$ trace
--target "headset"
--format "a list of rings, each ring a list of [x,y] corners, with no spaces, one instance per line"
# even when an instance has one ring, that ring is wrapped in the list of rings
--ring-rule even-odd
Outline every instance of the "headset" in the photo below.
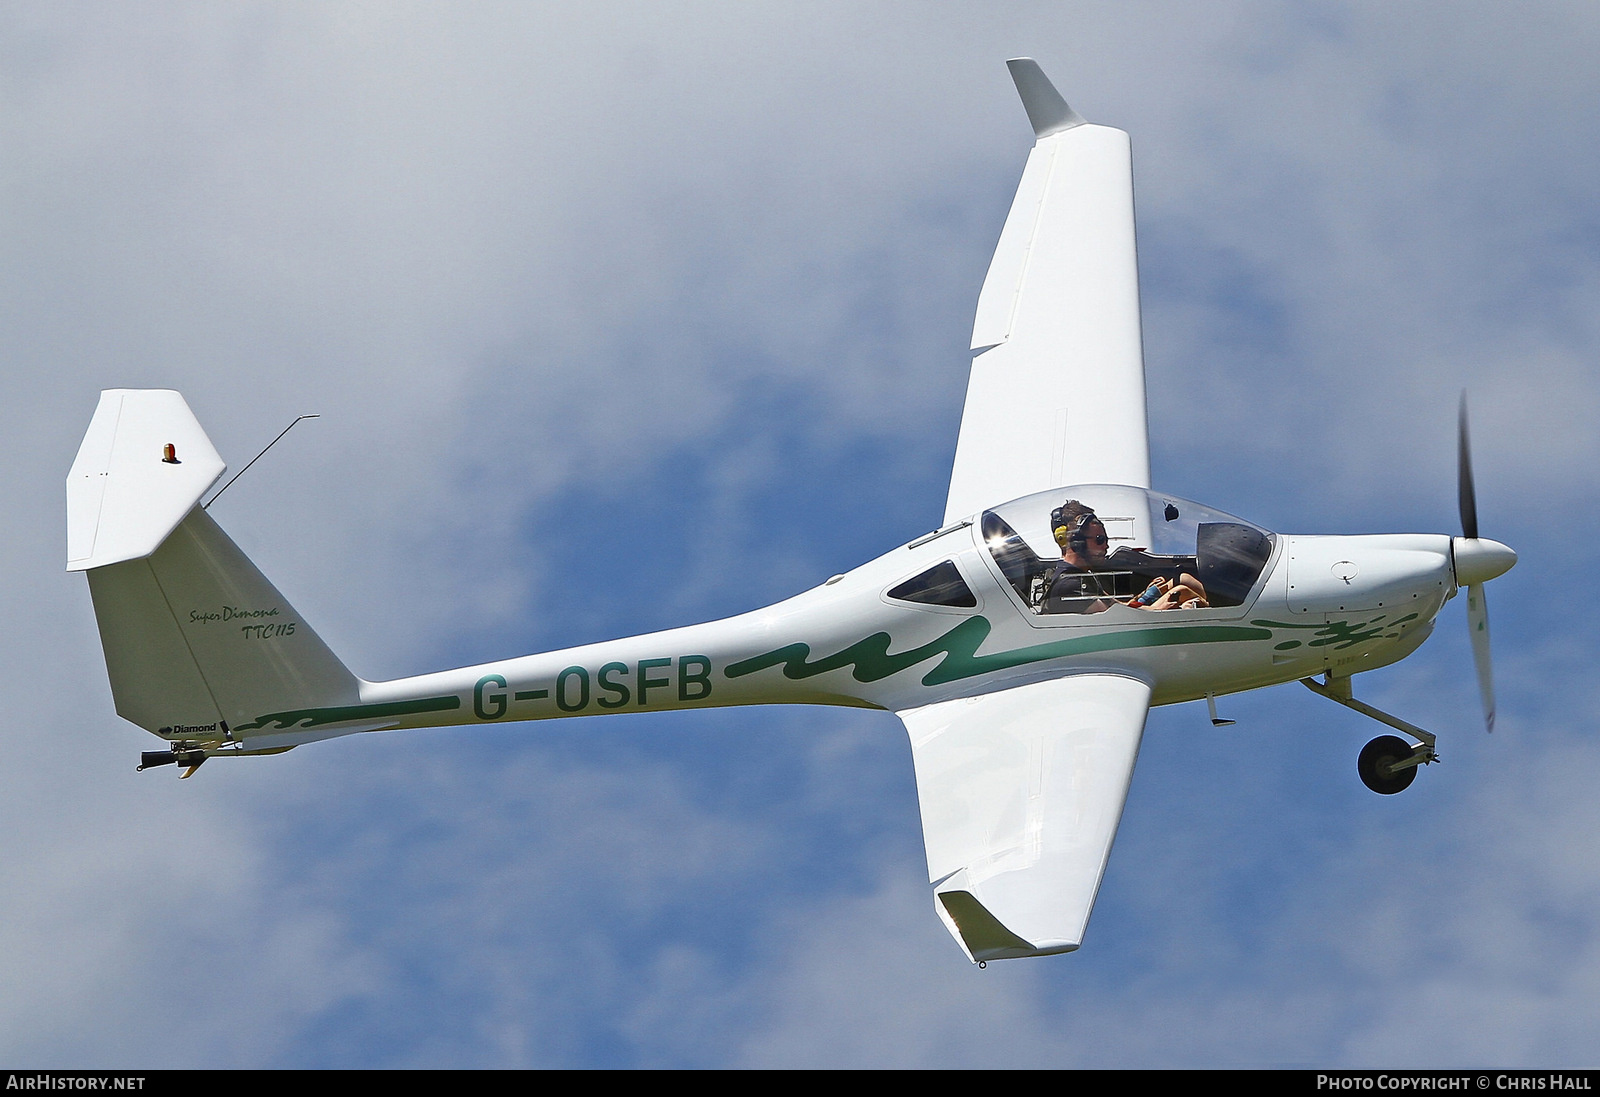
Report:
[[[1090,522],[1101,523],[1094,511],[1075,500],[1069,500],[1051,512],[1051,527],[1053,536],[1060,547],[1078,554],[1086,554],[1088,542],[1085,530]]]

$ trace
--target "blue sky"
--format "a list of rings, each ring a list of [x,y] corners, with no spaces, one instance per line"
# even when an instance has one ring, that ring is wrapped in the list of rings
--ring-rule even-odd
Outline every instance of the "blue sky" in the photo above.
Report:
[[[1584,549],[1596,536],[1600,240],[1600,16],[1584,4],[817,5],[213,4],[0,6],[0,354],[14,393],[5,403],[4,766],[0,768],[0,1062],[22,1066],[1591,1065],[1600,1012],[1600,754]],[[1481,522],[1522,559],[1491,591],[1501,725],[1482,734],[1461,604],[1411,660],[1357,680],[1357,694],[1440,733],[1443,762],[1392,799],[1362,789],[1353,762],[1377,726],[1289,685],[1221,702],[1237,726],[1214,731],[1197,704],[1153,712],[1118,842],[1083,950],[1068,957],[970,967],[931,910],[905,732],[889,714],[817,708],[729,710],[361,737],[204,769],[192,782],[131,768],[151,738],[113,715],[84,581],[63,571],[62,480],[102,387],[178,387],[236,469],[298,413],[318,411],[212,510],[358,674],[384,678],[717,617],[782,598],[932,528],[940,519],[965,382],[972,305],[1032,137],[1002,61],[1034,55],[1081,114],[1133,134],[1154,474],[1158,486],[1289,532],[1454,531],[1454,402],[1471,391]]]

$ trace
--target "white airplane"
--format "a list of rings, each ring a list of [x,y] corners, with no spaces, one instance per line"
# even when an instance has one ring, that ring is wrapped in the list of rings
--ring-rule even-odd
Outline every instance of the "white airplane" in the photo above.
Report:
[[[226,468],[179,393],[161,390],[104,391],[68,479],[68,569],[87,573],[117,713],[167,741],[167,749],[143,753],[141,768],[177,763],[189,777],[205,759],[275,753],[359,732],[736,705],[790,703],[875,707],[897,713],[909,731],[936,914],[972,961],[1063,953],[1079,948],[1118,826],[1150,706],[1206,699],[1216,725],[1216,696],[1295,680],[1404,734],[1376,737],[1360,754],[1358,774],[1374,792],[1400,792],[1435,755],[1435,736],[1353,698],[1352,675],[1402,660],[1426,639],[1442,606],[1464,585],[1485,717],[1492,730],[1494,707],[1483,584],[1514,565],[1514,551],[1478,535],[1463,402],[1459,467],[1462,535],[1285,536],[1150,487],[1129,137],[1078,117],[1031,59],[1008,62],[1036,137],[977,304],[970,379],[942,526],[784,602],[725,620],[386,682],[367,682],[352,673],[209,516],[201,501]]]

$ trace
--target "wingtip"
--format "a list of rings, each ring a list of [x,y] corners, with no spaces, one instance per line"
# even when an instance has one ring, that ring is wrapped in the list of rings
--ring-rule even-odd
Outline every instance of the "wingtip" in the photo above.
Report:
[[[1007,60],[1008,67],[1038,140],[1084,124],[1086,120],[1071,108],[1033,58],[1020,57]]]

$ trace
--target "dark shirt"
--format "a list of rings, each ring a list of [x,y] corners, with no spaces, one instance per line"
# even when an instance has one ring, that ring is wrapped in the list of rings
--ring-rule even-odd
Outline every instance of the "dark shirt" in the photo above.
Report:
[[[1093,613],[1105,610],[1114,598],[1114,577],[1110,575],[1097,575],[1079,568],[1063,560],[1057,564],[1050,574],[1041,613]]]

